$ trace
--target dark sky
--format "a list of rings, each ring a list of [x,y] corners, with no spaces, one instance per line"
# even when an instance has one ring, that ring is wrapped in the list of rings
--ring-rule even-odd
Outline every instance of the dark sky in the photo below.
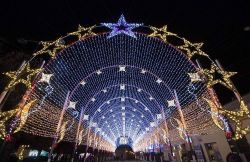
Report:
[[[142,22],[147,25],[160,26],[167,24],[170,31],[175,32],[193,42],[205,42],[204,49],[213,59],[219,59],[225,69],[239,72],[233,79],[234,83],[239,89],[242,94],[250,92],[250,12],[250,1],[241,1],[237,0],[233,2],[217,0],[181,1],[174,0],[170,1],[161,1],[153,0],[149,1],[129,0],[98,0],[82,0],[78,1],[66,0],[55,1],[35,0],[31,1],[21,0],[6,0],[1,2],[0,7],[0,37],[5,39],[12,45],[20,49],[25,49],[32,41],[47,40],[52,40],[71,31],[75,30],[79,24],[88,26],[102,22],[116,22],[120,15],[124,14],[128,22]],[[31,42],[25,45],[20,44],[15,41],[18,39],[31,40]],[[25,52],[27,58],[27,55],[32,55],[30,50]],[[2,52],[0,59],[6,58]],[[2,64],[0,68],[5,69]],[[18,56],[20,60],[23,56]]]

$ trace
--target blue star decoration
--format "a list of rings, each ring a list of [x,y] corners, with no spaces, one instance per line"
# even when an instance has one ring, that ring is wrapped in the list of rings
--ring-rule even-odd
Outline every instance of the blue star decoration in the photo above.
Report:
[[[108,36],[107,38],[110,38],[117,35],[121,34],[125,34],[134,38],[137,38],[135,34],[132,30],[135,28],[139,27],[143,25],[143,23],[127,23],[123,14],[122,14],[119,19],[117,23],[102,23],[100,24],[110,29],[112,29],[112,30]]]

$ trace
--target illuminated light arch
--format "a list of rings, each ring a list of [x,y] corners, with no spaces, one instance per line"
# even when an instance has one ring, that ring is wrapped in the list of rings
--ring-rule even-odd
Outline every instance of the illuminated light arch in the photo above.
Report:
[[[43,107],[50,105],[56,110],[62,107],[67,91],[71,91],[70,101],[77,101],[76,110],[80,111],[82,110],[91,116],[95,113],[98,108],[97,103],[104,103],[109,100],[112,96],[121,97],[120,93],[125,93],[124,97],[138,97],[143,100],[143,104],[155,115],[160,113],[162,107],[165,110],[169,109],[169,111],[164,111],[167,119],[175,112],[175,108],[168,108],[166,104],[167,100],[173,99],[172,91],[176,89],[183,110],[188,109],[188,105],[195,100],[187,91],[187,85],[191,82],[187,73],[194,73],[199,71],[186,55],[171,45],[160,40],[143,34],[136,33],[137,39],[124,35],[118,35],[112,38],[108,39],[106,33],[80,40],[61,51],[58,55],[45,66],[43,73],[54,74],[51,83],[54,89],[53,93],[44,103]],[[139,96],[137,91],[125,91],[119,92],[112,90],[105,94],[100,92],[111,85],[119,85],[121,84],[130,85],[136,87],[140,87],[154,98],[156,107],[152,103],[148,98]],[[202,82],[194,83],[197,89],[199,95],[206,94],[206,85]],[[43,85],[38,83],[31,95],[31,98],[39,98],[44,95],[37,87]],[[43,124],[47,125],[42,119],[32,114],[29,121],[38,119]],[[119,66],[126,66],[126,71],[119,71]],[[210,116],[205,113],[201,113],[200,118]],[[94,95],[98,99],[94,102],[90,102]],[[142,70],[146,70],[146,73],[142,74]],[[83,81],[87,81],[85,85],[82,85]],[[71,114],[72,109],[67,112]],[[71,129],[75,130],[75,126]],[[86,121],[84,126],[86,128]],[[207,118],[205,120],[211,120]]]

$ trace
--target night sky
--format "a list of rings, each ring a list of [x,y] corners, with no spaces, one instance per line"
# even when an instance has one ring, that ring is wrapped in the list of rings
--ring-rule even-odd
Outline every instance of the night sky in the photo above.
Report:
[[[178,1],[174,0],[170,1],[160,1],[154,0],[150,1],[128,0],[102,0],[85,0],[77,1],[67,0],[53,1],[36,0],[30,1],[23,0],[16,1],[10,0],[0,3],[0,41],[4,42],[0,47],[0,72],[14,70],[21,64],[21,60],[27,59],[32,56],[32,52],[36,49],[37,43],[41,40],[53,40],[72,31],[76,30],[78,25],[87,26],[104,22],[116,22],[120,15],[124,14],[128,22],[137,22],[160,27],[167,24],[169,30],[175,33],[186,38],[192,42],[205,42],[204,49],[213,59],[219,59],[226,70],[235,71],[239,72],[232,79],[242,95],[250,92],[250,1],[209,1]],[[224,102],[228,100],[233,96],[223,94],[228,91],[222,91],[219,87],[218,92]],[[24,52],[17,56],[13,54],[11,55],[7,52],[13,49]],[[6,78],[1,75],[1,88],[5,82]]]

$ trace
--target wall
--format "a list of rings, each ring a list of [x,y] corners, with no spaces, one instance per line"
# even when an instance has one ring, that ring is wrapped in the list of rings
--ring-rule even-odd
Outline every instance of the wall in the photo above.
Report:
[[[206,160],[207,161],[209,162],[209,159],[208,154],[206,150],[205,145],[207,143],[211,143],[216,142],[220,153],[224,162],[226,162],[226,158],[227,156],[231,151],[231,150],[228,143],[226,139],[223,131],[217,130],[216,130],[214,134],[198,136],[192,137],[193,142],[193,146],[194,145],[200,144],[202,146],[203,152],[205,156]]]

